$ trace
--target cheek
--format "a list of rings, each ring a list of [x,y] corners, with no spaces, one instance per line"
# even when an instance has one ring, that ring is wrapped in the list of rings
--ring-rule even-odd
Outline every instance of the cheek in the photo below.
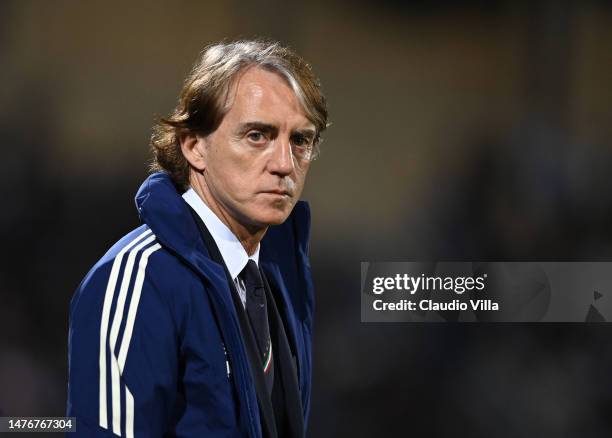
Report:
[[[216,185],[219,191],[224,192],[230,198],[243,201],[247,199],[255,186],[256,176],[253,172],[254,168],[248,160],[238,154],[226,153],[220,154],[214,157],[214,164],[209,167],[215,175]]]
[[[230,198],[241,202],[248,201],[253,191],[254,184],[252,179],[246,172],[233,169],[229,169],[224,172],[219,182],[220,184],[219,188]]]
[[[308,171],[308,167],[304,168],[296,168],[294,181],[296,198],[299,198],[304,187],[307,173]]]

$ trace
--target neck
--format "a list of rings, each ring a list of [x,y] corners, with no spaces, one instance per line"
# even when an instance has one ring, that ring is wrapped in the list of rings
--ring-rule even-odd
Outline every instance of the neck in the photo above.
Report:
[[[199,175],[199,177],[192,175],[190,182],[191,186],[211,210],[230,230],[240,242],[249,256],[253,255],[257,247],[267,231],[267,227],[260,227],[242,224],[231,215],[214,196],[206,180],[205,175]]]

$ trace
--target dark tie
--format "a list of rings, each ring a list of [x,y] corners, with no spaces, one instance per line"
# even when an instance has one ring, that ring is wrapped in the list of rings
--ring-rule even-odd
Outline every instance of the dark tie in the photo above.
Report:
[[[263,281],[258,267],[254,260],[249,260],[246,266],[241,273],[240,276],[244,282],[246,291],[246,310],[250,324],[254,334],[263,365],[263,370],[267,389],[271,395],[274,381],[274,364],[268,318],[266,298]]]

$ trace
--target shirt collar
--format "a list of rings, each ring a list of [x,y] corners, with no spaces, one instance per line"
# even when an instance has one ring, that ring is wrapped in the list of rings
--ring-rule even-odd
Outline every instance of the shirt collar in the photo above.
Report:
[[[185,201],[193,208],[202,220],[213,238],[219,250],[233,280],[235,280],[242,271],[250,259],[254,260],[258,266],[259,258],[260,245],[259,243],[253,255],[249,257],[246,251],[240,242],[230,229],[224,224],[199,196],[193,188],[189,188],[182,196]]]

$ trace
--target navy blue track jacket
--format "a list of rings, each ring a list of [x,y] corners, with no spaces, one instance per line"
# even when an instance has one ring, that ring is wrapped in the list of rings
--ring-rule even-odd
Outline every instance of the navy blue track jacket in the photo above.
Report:
[[[84,278],[71,301],[69,339],[69,378],[67,415],[77,417],[75,437],[258,437],[262,435],[257,400],[238,320],[223,267],[210,258],[188,206],[165,173],[155,173],[148,178],[137,193],[136,202],[142,226],[129,233],[111,248]],[[308,205],[300,201],[283,225],[270,227],[261,243],[260,265],[282,298],[279,309],[287,326],[287,337],[296,356],[299,387],[306,424],[310,408],[312,327],[314,298],[308,255],[310,216]]]

